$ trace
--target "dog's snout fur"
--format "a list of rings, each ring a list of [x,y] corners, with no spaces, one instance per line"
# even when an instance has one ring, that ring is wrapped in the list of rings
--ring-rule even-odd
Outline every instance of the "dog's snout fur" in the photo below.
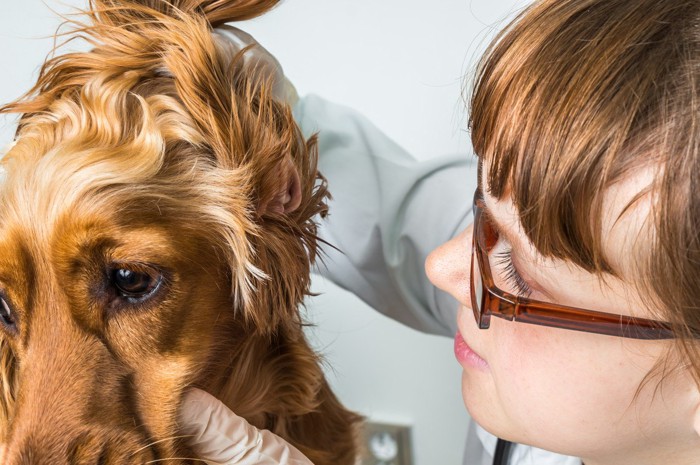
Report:
[[[157,456],[172,455],[172,444],[161,443],[156,446],[134,403],[135,399],[133,376],[110,350],[103,340],[79,324],[62,292],[54,290],[44,297],[37,295],[32,311],[24,318],[33,320],[20,351],[22,355],[22,364],[18,369],[17,400],[12,424],[6,445],[5,464],[12,465],[64,464],[68,465],[113,464],[143,464],[145,459],[153,460]],[[44,278],[39,274],[36,280],[45,282],[56,281]]]
[[[148,447],[133,434],[125,434],[120,436],[108,435],[103,437],[103,433],[97,429],[91,432],[80,433],[75,437],[66,437],[64,441],[57,441],[54,436],[38,436],[30,435],[21,442],[8,447],[4,463],[8,465],[37,465],[41,464],[64,465],[141,465],[159,460],[154,446]]]
[[[142,439],[136,434],[123,433],[125,434],[107,436],[97,429],[81,434],[68,444],[67,464],[104,465],[141,465],[157,461],[159,456],[155,445],[144,445]]]

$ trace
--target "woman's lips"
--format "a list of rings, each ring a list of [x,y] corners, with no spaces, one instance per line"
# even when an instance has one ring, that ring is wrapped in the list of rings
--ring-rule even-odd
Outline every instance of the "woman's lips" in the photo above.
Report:
[[[469,367],[484,370],[488,369],[488,363],[471,349],[467,343],[464,340],[459,332],[456,333],[454,344],[454,349],[455,355],[459,363],[465,368]]]

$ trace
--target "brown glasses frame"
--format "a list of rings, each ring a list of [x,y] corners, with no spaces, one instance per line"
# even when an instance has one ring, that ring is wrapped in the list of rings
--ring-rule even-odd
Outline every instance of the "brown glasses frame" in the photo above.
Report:
[[[470,286],[472,307],[479,329],[489,329],[491,316],[495,316],[506,320],[552,327],[627,338],[654,340],[675,338],[676,336],[669,323],[652,320],[549,303],[511,294],[495,286],[488,256],[489,249],[484,224],[488,219],[484,218],[485,204],[479,188],[476,190],[473,204],[474,220]],[[476,287],[481,283],[481,293],[476,293]]]

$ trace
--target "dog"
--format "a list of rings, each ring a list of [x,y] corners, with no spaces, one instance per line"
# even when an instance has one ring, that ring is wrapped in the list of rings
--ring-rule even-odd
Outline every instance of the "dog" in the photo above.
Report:
[[[315,217],[326,215],[327,188],[316,168],[316,139],[304,139],[288,105],[273,96],[273,80],[261,67],[247,64],[244,53],[215,33],[215,27],[264,14],[278,0],[90,0],[85,20],[73,20],[72,37],[89,42],[90,50],[59,54],[45,61],[35,86],[23,97],[0,108],[0,113],[21,114],[14,144],[1,161],[5,176],[0,186],[0,439],[4,445],[4,464],[17,465],[188,463],[195,461],[178,429],[177,414],[184,392],[193,386],[206,390],[257,427],[269,429],[292,443],[317,465],[342,465],[355,463],[359,416],[340,405],[324,377],[319,356],[306,341],[299,309],[309,292],[310,267],[319,253]]]

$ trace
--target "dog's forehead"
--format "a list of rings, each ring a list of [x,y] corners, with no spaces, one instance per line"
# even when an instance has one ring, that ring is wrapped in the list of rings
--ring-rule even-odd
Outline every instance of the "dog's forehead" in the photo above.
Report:
[[[165,232],[167,219],[159,217],[159,207],[157,199],[143,199],[139,192],[144,186],[137,183],[125,184],[125,175],[118,164],[103,162],[78,166],[68,158],[49,154],[41,158],[17,160],[9,164],[5,179],[0,190],[0,244],[20,246],[25,249],[41,250],[44,255],[49,251],[60,252],[72,248],[77,253],[85,254],[92,250],[114,249],[127,242],[148,254],[160,254],[159,244],[164,246],[170,241]]]
[[[29,249],[34,262],[46,261],[58,251],[64,251],[61,262],[68,262],[71,257],[84,257],[91,252],[98,262],[106,263],[113,250],[125,250],[123,256],[114,255],[114,260],[146,262],[172,269],[230,267],[240,289],[247,289],[249,273],[259,271],[250,265],[251,238],[260,232],[251,199],[254,184],[249,167],[219,167],[206,152],[187,144],[167,146],[163,137],[152,133],[127,145],[91,144],[89,140],[76,141],[68,140],[44,142],[41,137],[24,136],[2,161],[6,171],[5,181],[0,185],[0,247],[16,248],[18,239]],[[164,244],[164,251],[157,252],[150,244]],[[110,241],[115,244],[129,244],[130,247],[105,246]],[[44,267],[55,269],[55,259]],[[158,230],[165,233],[157,237],[150,233]],[[102,243],[86,239],[104,237]]]

